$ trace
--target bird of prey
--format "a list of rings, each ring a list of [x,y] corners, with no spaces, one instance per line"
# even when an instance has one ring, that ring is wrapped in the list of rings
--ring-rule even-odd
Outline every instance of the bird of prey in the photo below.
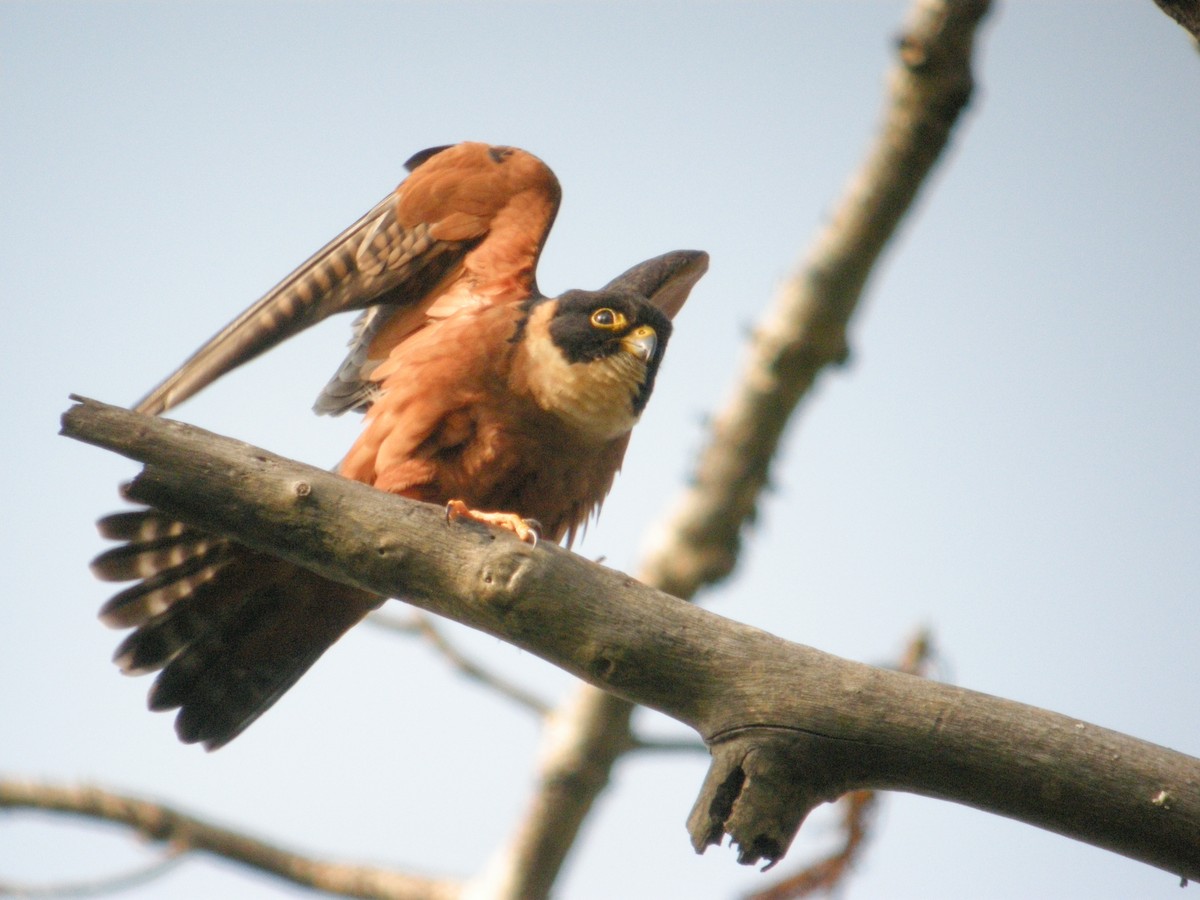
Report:
[[[707,267],[706,253],[680,250],[639,263],[597,291],[574,290],[549,298],[538,291],[535,266],[560,203],[560,186],[548,166],[517,148],[465,143],[422,151],[407,161],[408,177],[388,196],[213,337],[135,407],[159,415],[263,351],[334,313],[360,309],[348,356],[315,402],[318,413],[364,412],[364,430],[339,465],[341,475],[408,498],[446,505],[450,514],[510,528],[523,539],[542,537],[567,543],[598,508],[620,467],[632,428],[647,404],[676,314]],[[152,508],[109,515],[98,523],[102,536],[123,542],[95,559],[93,569],[102,580],[137,582],[111,598],[100,612],[106,625],[134,629],[115,652],[117,665],[131,675],[161,670],[149,694],[151,710],[179,709],[175,727],[180,740],[214,749],[232,740],[281,696],[331,644],[385,599],[179,522]]]

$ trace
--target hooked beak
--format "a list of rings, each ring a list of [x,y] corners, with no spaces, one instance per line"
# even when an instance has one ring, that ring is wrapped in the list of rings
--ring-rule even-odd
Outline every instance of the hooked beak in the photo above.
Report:
[[[643,362],[647,362],[653,358],[657,345],[657,334],[651,326],[643,325],[633,330],[621,340],[621,346],[624,351],[629,353]]]

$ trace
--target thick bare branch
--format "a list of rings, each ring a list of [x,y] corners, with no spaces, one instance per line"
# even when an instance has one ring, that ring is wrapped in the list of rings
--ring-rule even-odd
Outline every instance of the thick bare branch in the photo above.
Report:
[[[803,819],[816,805],[861,788],[903,790],[959,802],[1056,831],[1194,879],[1200,878],[1200,760],[1047,711],[823,654],[713,614],[552,545],[532,546],[480,526],[447,523],[440,508],[410,501],[188,426],[85,400],[63,415],[63,432],[145,463],[128,495],[200,527],[378,594],[407,597],[415,605],[505,639],[624,699],[655,708],[698,730],[715,758],[688,824],[697,850],[731,834],[745,863],[781,859]],[[609,772],[604,760],[579,769],[601,779]]]
[[[749,895],[745,900],[798,900],[805,897],[830,894],[842,886],[849,877],[854,866],[863,855],[868,844],[880,797],[878,791],[858,790],[842,796],[838,802],[841,814],[841,845],[822,858],[807,864],[799,871],[766,888]],[[926,629],[920,629],[909,641],[898,663],[892,667],[898,671],[924,677],[933,651],[931,633]]]
[[[971,62],[975,31],[990,5],[988,0],[916,0],[901,38],[879,134],[797,273],[786,282],[754,334],[749,357],[728,401],[713,419],[711,435],[687,489],[665,521],[652,531],[658,538],[638,572],[642,581],[683,599],[726,576],[735,567],[743,527],[752,520],[787,422],[823,370],[846,359],[846,330],[876,260],[948,143],[950,134],[973,89]],[[540,754],[539,785],[507,847],[497,855],[488,896],[517,900],[546,896],[580,825],[608,778],[597,766],[613,764],[627,740],[632,707],[619,698],[584,686],[559,716],[560,727]]]
[[[294,853],[233,830],[227,829],[162,804],[85,785],[72,787],[25,780],[0,779],[0,808],[45,810],[79,815],[127,826],[150,840],[169,844],[172,853],[201,851],[272,874],[298,885],[343,896],[379,900],[457,900],[462,890],[457,882],[413,876],[360,864],[317,860]]]

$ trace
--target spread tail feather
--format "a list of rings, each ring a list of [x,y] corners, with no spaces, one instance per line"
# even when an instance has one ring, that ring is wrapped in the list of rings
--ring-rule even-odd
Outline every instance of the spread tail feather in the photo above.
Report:
[[[209,751],[228,743],[278,700],[337,639],[383,601],[378,596],[328,580],[302,568],[186,526],[150,509],[108,516],[98,524],[103,535],[126,542],[102,554],[92,564],[96,574],[109,581],[141,579],[109,600],[100,613],[106,625],[135,628],[116,650],[115,661],[129,675],[161,670],[150,692],[149,705],[152,710],[179,709],[175,731],[184,743],[202,743]]]

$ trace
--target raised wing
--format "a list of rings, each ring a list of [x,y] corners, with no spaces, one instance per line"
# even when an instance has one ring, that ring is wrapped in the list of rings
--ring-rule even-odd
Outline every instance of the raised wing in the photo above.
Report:
[[[472,142],[417,153],[407,164],[413,172],[397,189],[213,337],[134,407],[144,413],[159,414],[183,401],[224,374],[334,313],[380,305],[393,308],[432,306],[448,284],[471,272],[478,278],[479,264],[472,265],[471,255],[515,227],[533,231],[533,248],[527,261],[527,285],[533,285],[536,259],[556,212],[560,194],[556,179],[545,165],[525,152]],[[525,218],[512,214],[525,210]]]

